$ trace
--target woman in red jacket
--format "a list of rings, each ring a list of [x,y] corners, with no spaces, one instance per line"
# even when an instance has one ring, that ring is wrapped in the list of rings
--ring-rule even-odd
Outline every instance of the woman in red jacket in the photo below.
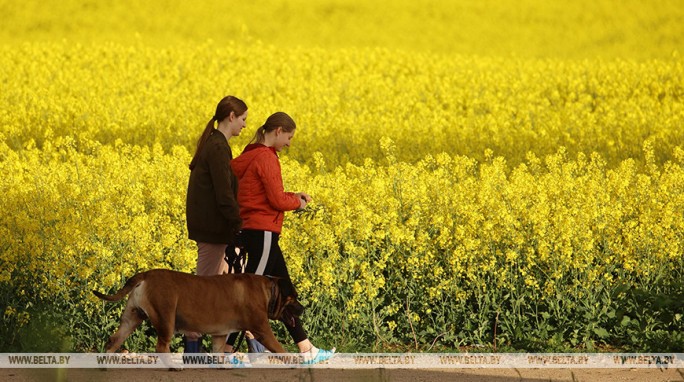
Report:
[[[278,243],[285,212],[303,208],[313,199],[307,194],[302,192],[298,193],[285,192],[282,179],[280,164],[277,153],[290,144],[295,132],[296,125],[290,116],[282,112],[277,112],[268,117],[264,125],[258,129],[251,144],[247,145],[242,154],[231,162],[231,166],[239,181],[238,200],[242,222],[241,241],[247,253],[247,262],[245,272],[290,279],[284,257]],[[335,350],[325,350],[316,348],[309,340],[300,320],[297,319],[294,327],[286,327],[307,363],[318,363],[331,358]],[[234,336],[228,340],[227,350],[230,351],[234,342]]]
[[[186,216],[189,238],[197,242],[198,252],[196,274],[204,276],[228,273],[228,266],[224,259],[226,248],[235,244],[235,238],[241,227],[241,221],[237,199],[237,180],[231,169],[232,152],[228,142],[231,137],[238,136],[246,124],[247,106],[243,101],[233,96],[226,96],[219,102],[214,115],[207,124],[198,142],[195,154],[189,166],[191,171],[187,190],[186,209]],[[199,333],[191,333],[184,338],[186,352],[199,352]]]

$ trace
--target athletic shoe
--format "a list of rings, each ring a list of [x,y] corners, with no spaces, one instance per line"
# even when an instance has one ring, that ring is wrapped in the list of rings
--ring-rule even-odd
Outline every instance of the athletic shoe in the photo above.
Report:
[[[330,350],[318,349],[314,347],[310,350],[306,352],[300,353],[304,358],[303,364],[307,365],[311,365],[323,363],[326,363],[334,356],[336,349],[334,348]]]

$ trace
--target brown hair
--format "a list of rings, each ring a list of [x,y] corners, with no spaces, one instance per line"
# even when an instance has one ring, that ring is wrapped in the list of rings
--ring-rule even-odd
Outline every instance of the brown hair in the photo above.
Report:
[[[217,105],[215,114],[206,126],[198,141],[195,153],[189,166],[190,170],[194,169],[200,153],[206,141],[213,131],[214,129],[214,122],[220,122],[230,116],[231,112],[234,113],[236,117],[244,114],[247,110],[246,104],[241,100],[233,96],[225,96]]]
[[[262,126],[258,128],[255,134],[250,143],[263,143],[265,139],[265,134],[272,131],[277,129],[278,127],[282,128],[284,132],[290,132],[296,129],[296,125],[293,119],[287,114],[283,112],[276,112],[268,117],[266,121]]]

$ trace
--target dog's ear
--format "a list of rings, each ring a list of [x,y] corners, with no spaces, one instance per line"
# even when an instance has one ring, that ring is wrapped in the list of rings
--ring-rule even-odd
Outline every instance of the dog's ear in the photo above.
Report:
[[[306,308],[295,298],[297,297],[287,297],[286,300],[286,309],[290,310],[293,314],[297,316],[301,316]]]
[[[297,293],[294,286],[291,281],[290,279],[284,278],[278,278],[277,281],[277,285],[279,289],[281,295],[285,297],[292,297],[297,298]]]
[[[296,323],[296,318],[299,318],[303,313],[305,309],[299,302],[296,298],[291,296],[286,296],[284,306],[279,319],[288,326],[295,327]]]

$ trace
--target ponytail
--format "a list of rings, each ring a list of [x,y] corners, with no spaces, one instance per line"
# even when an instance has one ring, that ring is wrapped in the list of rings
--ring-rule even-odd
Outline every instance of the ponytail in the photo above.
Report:
[[[251,141],[249,142],[250,144],[255,143],[263,143],[265,140],[266,127],[263,125],[257,129]]]
[[[200,153],[206,141],[212,133],[214,129],[214,125],[215,117],[214,116],[207,124],[202,134],[198,140],[196,150],[192,160],[189,166],[189,169],[192,170],[194,169]]]

